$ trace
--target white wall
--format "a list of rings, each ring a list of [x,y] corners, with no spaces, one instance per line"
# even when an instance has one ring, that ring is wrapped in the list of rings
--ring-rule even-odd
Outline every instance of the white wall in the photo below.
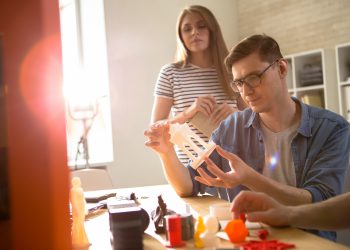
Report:
[[[178,14],[185,5],[198,4],[203,5],[209,8],[217,18],[221,26],[227,44],[229,48],[237,41],[236,1],[228,0],[213,1],[209,0],[204,1],[166,0],[130,0],[126,1],[120,0],[104,0],[105,10],[108,61],[111,98],[114,153],[114,162],[107,167],[116,187],[127,187],[160,184],[166,183],[159,159],[155,153],[143,145],[146,139],[142,132],[149,126],[153,97],[153,91],[157,76],[162,65],[173,61],[176,43],[175,25]]]

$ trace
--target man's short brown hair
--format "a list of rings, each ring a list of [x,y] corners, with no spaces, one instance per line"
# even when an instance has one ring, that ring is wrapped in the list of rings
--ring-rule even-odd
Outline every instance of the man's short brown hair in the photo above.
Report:
[[[271,63],[276,60],[283,57],[280,51],[279,45],[273,38],[268,36],[264,34],[257,34],[245,38],[232,48],[228,55],[225,59],[224,63],[228,72],[231,72],[233,64],[246,57],[254,53],[257,53],[262,61],[265,61]]]

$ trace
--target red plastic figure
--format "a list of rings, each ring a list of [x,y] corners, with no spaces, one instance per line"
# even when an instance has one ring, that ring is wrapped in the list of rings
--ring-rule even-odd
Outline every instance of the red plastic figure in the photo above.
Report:
[[[247,243],[242,244],[243,249],[246,250],[281,250],[295,248],[295,245],[293,244],[280,242],[276,240],[272,240],[268,241],[250,241]]]
[[[266,240],[267,237],[269,233],[268,234],[268,230],[264,229],[258,231],[258,236],[260,240]]]
[[[241,213],[240,215],[240,219],[244,222],[246,222],[246,217],[245,213]]]

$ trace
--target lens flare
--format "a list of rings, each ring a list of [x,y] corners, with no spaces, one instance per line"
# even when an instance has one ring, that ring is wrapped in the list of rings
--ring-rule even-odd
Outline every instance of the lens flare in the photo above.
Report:
[[[61,94],[62,74],[60,42],[60,38],[58,34],[54,34],[41,40],[30,49],[24,58],[21,65],[19,82],[20,80],[21,93],[22,97],[25,102],[28,109],[43,121],[46,121],[50,123],[55,123],[57,118],[58,119],[62,118],[61,113],[64,112],[63,105],[63,95]]]
[[[274,170],[276,168],[279,158],[278,153],[276,153],[270,157],[269,161],[269,165],[268,167],[272,170]]]

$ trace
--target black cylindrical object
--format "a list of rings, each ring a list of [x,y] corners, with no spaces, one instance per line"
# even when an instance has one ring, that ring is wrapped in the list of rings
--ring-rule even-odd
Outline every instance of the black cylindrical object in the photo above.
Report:
[[[112,237],[111,242],[112,240],[113,249],[116,250],[143,249],[143,229],[144,227],[142,218],[145,216],[144,213],[145,211],[139,207],[126,207],[128,208],[109,209],[109,215],[110,229]],[[149,217],[148,222],[149,224]]]

